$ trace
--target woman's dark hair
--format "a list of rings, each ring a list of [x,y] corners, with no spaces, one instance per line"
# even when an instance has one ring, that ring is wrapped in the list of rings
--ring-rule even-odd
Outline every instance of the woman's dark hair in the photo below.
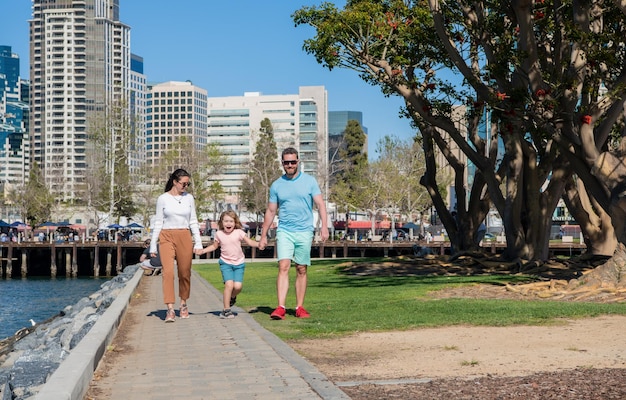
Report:
[[[190,177],[190,175],[186,170],[182,169],[176,169],[170,176],[165,186],[165,192],[167,192],[171,190],[175,181],[179,181],[181,177]]]

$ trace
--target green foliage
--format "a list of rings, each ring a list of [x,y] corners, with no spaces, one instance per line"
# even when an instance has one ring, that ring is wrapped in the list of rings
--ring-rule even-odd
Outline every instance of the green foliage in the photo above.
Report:
[[[365,193],[363,189],[367,186],[367,173],[368,163],[367,154],[365,147],[366,135],[357,120],[349,120],[343,134],[343,142],[338,152],[341,167],[338,170],[333,180],[333,184],[330,188],[330,198],[341,208],[348,209],[362,207],[364,202],[363,197]]]
[[[366,331],[403,330],[425,327],[460,325],[506,326],[511,325],[540,325],[556,323],[559,318],[579,318],[610,314],[626,315],[626,304],[607,304],[572,302],[494,300],[452,299],[432,299],[427,296],[429,292],[449,287],[473,285],[479,283],[501,285],[507,282],[523,282],[533,279],[527,276],[486,275],[461,277],[437,276],[359,276],[347,274],[337,265],[342,260],[315,260],[309,270],[306,306],[313,318],[305,320],[296,319],[293,314],[295,300],[293,287],[295,268],[291,272],[291,283],[287,300],[288,317],[279,323],[270,320],[269,315],[276,305],[276,262],[247,262],[243,292],[238,298],[238,305],[252,314],[258,322],[284,339],[297,339],[341,336]],[[219,290],[223,289],[219,266],[214,263],[193,265],[196,271]]]
[[[134,194],[135,186],[129,168],[130,150],[135,137],[134,133],[137,128],[133,124],[128,103],[125,99],[119,99],[110,104],[102,111],[94,115],[89,127],[89,137],[91,148],[87,155],[88,161],[87,177],[83,187],[83,198],[88,207],[94,210],[107,212],[112,216],[117,217],[134,215],[137,209],[134,203]]]
[[[34,162],[29,174],[29,179],[23,190],[19,190],[13,193],[16,203],[21,205],[22,210],[22,214],[25,219],[32,227],[49,220],[51,216],[51,212],[54,204],[54,199],[47,187],[41,170],[36,162]]]
[[[273,181],[277,179],[281,176],[281,172],[277,147],[273,132],[273,127],[269,119],[265,118],[261,123],[260,134],[256,144],[256,148],[253,156],[248,166],[248,174],[247,179],[243,182],[241,192],[241,197],[243,204],[248,211],[254,213],[258,216],[262,215],[266,208],[269,197],[269,189]]]

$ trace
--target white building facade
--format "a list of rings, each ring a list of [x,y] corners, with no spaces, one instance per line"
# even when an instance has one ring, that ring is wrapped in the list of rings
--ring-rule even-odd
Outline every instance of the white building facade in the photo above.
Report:
[[[220,182],[226,192],[236,196],[241,190],[242,182],[246,179],[248,171],[247,166],[253,156],[260,133],[261,121],[267,118],[271,121],[278,152],[288,147],[295,147],[299,152],[302,170],[316,177],[323,191],[327,193],[328,115],[327,90],[322,86],[306,86],[299,88],[299,94],[266,95],[256,92],[246,93],[242,96],[222,97],[209,97],[208,102],[208,142],[217,144],[222,152],[229,158],[230,164],[216,180]]]

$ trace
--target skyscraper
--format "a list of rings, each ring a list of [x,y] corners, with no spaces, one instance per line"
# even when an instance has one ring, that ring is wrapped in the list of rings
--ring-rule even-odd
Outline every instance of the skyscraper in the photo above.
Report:
[[[104,114],[114,101],[130,103],[130,28],[119,21],[119,0],[33,0],[33,13],[30,21],[31,139],[31,149],[33,161],[38,163],[42,170],[47,184],[53,194],[60,200],[71,200],[79,196],[84,187],[87,170],[87,154],[90,149],[88,140],[90,120]]]
[[[12,190],[25,183],[29,170],[28,113],[27,97],[28,93],[28,83],[20,79],[19,56],[13,53],[10,46],[0,46],[0,188],[4,197],[5,204],[10,204],[12,200],[11,194]]]

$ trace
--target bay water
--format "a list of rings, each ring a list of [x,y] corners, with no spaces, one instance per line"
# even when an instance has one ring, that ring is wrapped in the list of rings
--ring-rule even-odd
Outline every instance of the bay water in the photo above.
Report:
[[[101,285],[111,278],[80,277],[76,278],[59,277],[55,278],[42,277],[0,279],[0,339],[14,335],[19,329],[31,326],[31,320],[40,323],[57,314],[69,305],[73,305],[81,299],[99,290]]]

